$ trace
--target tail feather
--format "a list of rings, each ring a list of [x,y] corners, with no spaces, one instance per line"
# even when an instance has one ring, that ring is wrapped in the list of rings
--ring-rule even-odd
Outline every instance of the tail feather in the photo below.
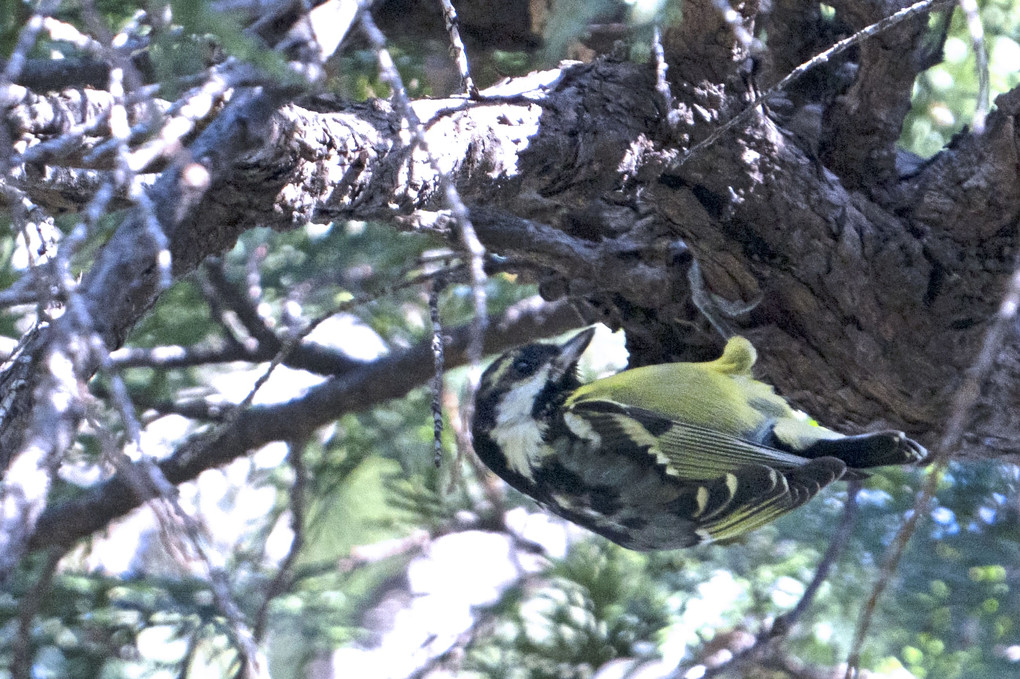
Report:
[[[926,460],[929,454],[925,448],[899,431],[885,431],[833,439],[819,440],[799,453],[805,457],[816,459],[822,457],[833,457],[843,461],[851,470],[893,465],[916,464]]]

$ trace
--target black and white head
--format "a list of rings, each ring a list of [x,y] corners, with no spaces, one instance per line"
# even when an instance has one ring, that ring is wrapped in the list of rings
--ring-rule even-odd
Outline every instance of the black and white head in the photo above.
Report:
[[[472,428],[476,451],[485,463],[498,473],[505,469],[528,478],[531,463],[535,461],[550,416],[580,384],[575,367],[594,335],[594,329],[586,329],[560,345],[541,343],[529,344],[509,351],[494,361],[483,374],[477,393],[474,421]]]

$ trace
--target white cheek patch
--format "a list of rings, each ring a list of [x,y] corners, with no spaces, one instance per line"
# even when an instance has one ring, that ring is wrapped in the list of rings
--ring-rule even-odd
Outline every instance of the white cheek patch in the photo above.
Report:
[[[534,480],[533,468],[541,456],[542,440],[542,432],[532,414],[535,400],[547,381],[548,365],[540,370],[527,381],[518,385],[504,396],[497,407],[496,424],[490,435],[505,454],[508,466],[514,471],[530,480]]]
[[[521,422],[511,425],[503,425],[491,435],[505,455],[509,468],[530,480],[534,480],[532,460],[537,460],[542,442],[541,432],[536,422]]]

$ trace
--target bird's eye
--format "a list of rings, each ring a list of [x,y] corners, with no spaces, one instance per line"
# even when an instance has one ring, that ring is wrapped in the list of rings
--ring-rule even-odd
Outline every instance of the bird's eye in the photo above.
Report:
[[[519,375],[526,375],[531,373],[534,368],[534,361],[528,358],[523,357],[517,359],[512,366],[514,372]]]

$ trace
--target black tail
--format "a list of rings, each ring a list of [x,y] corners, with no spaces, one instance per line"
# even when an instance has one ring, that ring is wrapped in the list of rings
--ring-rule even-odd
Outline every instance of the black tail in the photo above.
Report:
[[[916,464],[925,460],[928,456],[928,450],[899,431],[885,431],[835,439],[820,440],[798,453],[807,458],[834,457],[843,461],[850,469],[859,469],[892,465]]]

